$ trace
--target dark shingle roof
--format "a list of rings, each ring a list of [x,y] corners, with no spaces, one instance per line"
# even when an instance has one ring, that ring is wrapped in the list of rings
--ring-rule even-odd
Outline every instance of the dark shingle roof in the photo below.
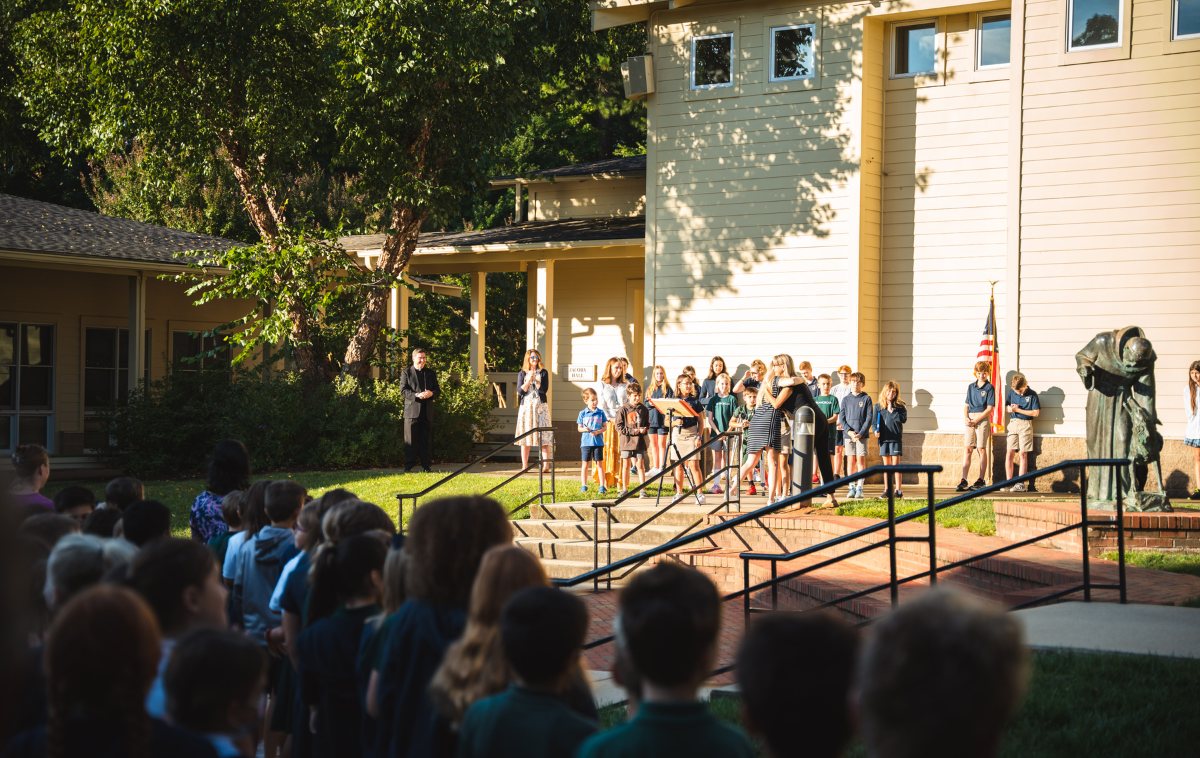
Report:
[[[598,242],[645,238],[645,216],[628,217],[589,218],[534,222],[475,231],[457,232],[421,233],[417,247],[418,255],[424,248],[469,247],[491,245],[549,245],[574,242]],[[378,250],[383,246],[384,234],[346,236],[340,240],[348,251]]]
[[[511,184],[517,179],[533,181],[550,181],[557,178],[602,175],[644,175],[647,168],[647,158],[644,154],[638,156],[610,159],[518,174],[493,177],[492,184],[497,186]]]
[[[21,251],[106,258],[122,260],[184,265],[188,259],[174,258],[172,253],[195,250],[222,250],[245,243],[133,221],[4,194],[0,194],[0,250]]]

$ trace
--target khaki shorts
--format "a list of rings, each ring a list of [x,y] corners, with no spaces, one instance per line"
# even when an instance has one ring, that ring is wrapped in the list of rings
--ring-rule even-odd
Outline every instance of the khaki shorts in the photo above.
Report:
[[[700,439],[695,426],[687,429],[680,428],[674,429],[673,442],[677,446],[680,456],[686,456],[696,450],[700,444]],[[671,460],[677,460],[673,455]]]
[[[1028,419],[1018,419],[1012,418],[1009,423],[1008,428],[1007,447],[1008,451],[1018,451],[1024,453],[1033,452],[1033,430],[1032,421]]]
[[[985,419],[974,427],[966,427],[964,431],[964,445],[968,448],[990,449],[991,429],[991,424],[989,419]]]

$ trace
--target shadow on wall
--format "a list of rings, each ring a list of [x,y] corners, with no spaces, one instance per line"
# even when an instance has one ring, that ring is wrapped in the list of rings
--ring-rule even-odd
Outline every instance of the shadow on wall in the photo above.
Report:
[[[933,403],[934,397],[932,393],[924,389],[917,389],[914,394],[916,409],[920,410],[921,425],[925,431],[931,431],[939,429],[937,414],[933,409]]]
[[[1041,411],[1035,421],[1035,432],[1039,434],[1056,434],[1058,426],[1064,423],[1065,412],[1064,411],[1065,392],[1061,387],[1053,386],[1037,393]]]
[[[683,124],[659,128],[659,151],[670,155],[655,166],[660,195],[654,245],[657,281],[655,331],[661,333],[691,312],[721,296],[739,294],[733,278],[776,262],[775,249],[799,240],[828,238],[838,214],[834,204],[844,199],[844,187],[859,170],[862,156],[851,153],[852,135],[859,125],[845,123],[847,102],[838,98],[830,108],[820,94],[846,87],[849,64],[822,63],[823,89],[803,94],[789,113],[775,104],[796,95],[765,99],[765,105],[737,110],[735,118],[712,120],[712,111],[723,108],[720,100],[694,100]],[[822,39],[822,59],[828,61],[861,54],[863,46],[863,12],[841,22],[856,27],[849,36]],[[746,203],[749,193],[770,193],[763,210],[739,212],[726,204]]]

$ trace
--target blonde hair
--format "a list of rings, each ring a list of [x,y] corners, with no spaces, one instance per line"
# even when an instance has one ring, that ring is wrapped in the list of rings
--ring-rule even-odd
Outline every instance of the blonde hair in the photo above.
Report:
[[[587,387],[589,388],[585,388],[581,391],[581,395],[585,403],[589,398],[594,397],[599,398],[596,392],[593,388]]]
[[[670,387],[669,381],[665,369],[662,365],[655,365],[651,373],[651,378],[646,389],[646,394],[648,398],[653,392],[662,387]],[[657,380],[656,375],[660,370],[663,374],[663,380],[661,383]]]
[[[762,361],[758,359],[752,360],[750,365],[752,369],[761,375],[765,375],[767,368],[766,364]]]
[[[1010,383],[1013,385],[1013,389],[1019,392],[1023,392],[1028,385],[1026,377],[1022,373],[1017,373],[1013,375]]]
[[[455,726],[459,725],[468,708],[475,702],[505,689],[513,678],[501,646],[499,621],[502,609],[509,599],[520,590],[533,586],[547,586],[549,582],[541,562],[524,548],[503,544],[489,549],[483,556],[471,590],[467,624],[460,639],[451,645],[430,685],[430,693],[441,714]]]
[[[990,376],[991,370],[991,366],[989,362],[985,361],[977,361],[974,367],[974,372],[977,373],[981,372],[986,374]]]
[[[527,371],[531,370],[529,359],[531,355],[537,355],[538,359],[538,366],[540,371],[544,366],[544,361],[539,351],[535,349],[531,348],[526,351],[522,361],[522,370]]]
[[[386,618],[397,611],[407,598],[406,583],[406,577],[407,555],[403,548],[390,548],[385,559],[383,571],[383,579],[384,589],[383,596],[382,617]]]
[[[622,370],[620,375],[615,382],[613,381],[611,368],[615,365],[620,369],[620,358],[614,357],[609,359],[605,366],[604,372],[601,377],[600,381],[611,386],[618,386],[625,383],[624,378],[624,371]]]
[[[904,407],[905,403],[900,399],[900,389],[898,383],[891,381],[885,383],[878,396],[880,405],[886,407],[888,401],[887,398],[888,392],[895,389],[896,393],[895,407]]]
[[[1191,410],[1194,415],[1196,412],[1196,398],[1197,390],[1200,386],[1191,377],[1191,371],[1200,371],[1200,360],[1191,362],[1188,372],[1188,379],[1189,397],[1191,405]]]
[[[785,372],[781,375],[788,378],[797,376],[794,366],[792,356],[785,354],[779,354],[773,357],[773,365],[780,366],[781,364]]]
[[[723,372],[715,377],[716,382],[718,387],[723,379],[729,387],[732,387],[732,380],[729,374]]]

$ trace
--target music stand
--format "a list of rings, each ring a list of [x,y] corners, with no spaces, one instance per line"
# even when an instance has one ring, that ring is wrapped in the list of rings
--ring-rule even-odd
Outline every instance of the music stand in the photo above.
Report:
[[[681,399],[677,398],[652,398],[648,400],[659,412],[668,416],[670,433],[668,437],[668,460],[671,450],[681,462],[683,457],[675,444],[674,433],[674,419],[677,413],[680,417],[700,418],[699,414],[694,411],[691,406]],[[701,493],[693,481],[689,470],[686,464],[681,463],[684,476],[693,492],[697,505],[702,505]]]

